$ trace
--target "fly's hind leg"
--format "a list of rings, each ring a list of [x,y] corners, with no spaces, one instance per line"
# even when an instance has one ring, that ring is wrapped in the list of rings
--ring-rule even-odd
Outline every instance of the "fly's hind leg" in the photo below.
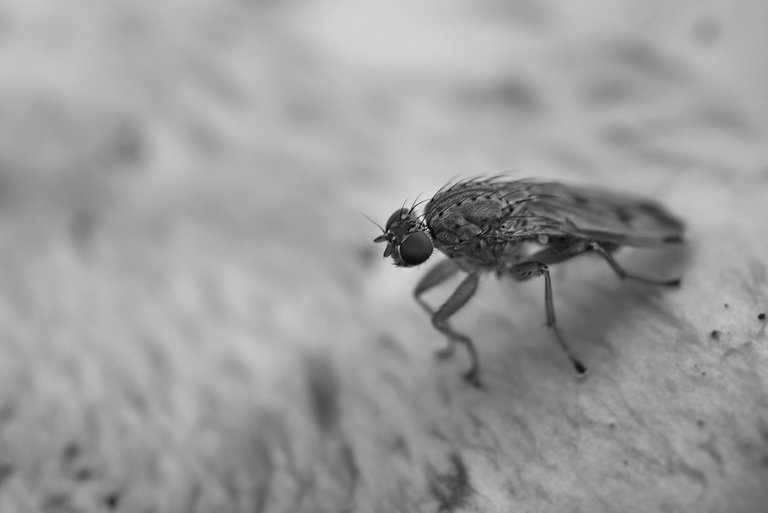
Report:
[[[478,275],[475,273],[470,273],[461,283],[441,307],[432,315],[432,322],[435,328],[448,337],[451,348],[457,342],[463,344],[466,348],[469,354],[471,361],[471,366],[464,376],[467,381],[476,386],[481,386],[479,374],[479,360],[475,348],[471,339],[465,334],[455,331],[449,324],[448,319],[465,305],[469,301],[476,291],[478,284]]]
[[[546,324],[554,333],[559,344],[569,359],[570,362],[579,376],[585,376],[588,372],[587,368],[575,355],[560,333],[557,327],[553,300],[553,296],[549,269],[547,265],[540,262],[532,261],[528,261],[516,265],[510,268],[509,273],[520,282],[534,277],[543,275],[545,280],[545,294]]]
[[[440,262],[429,270],[421,279],[414,290],[413,295],[418,304],[427,312],[430,317],[434,316],[435,310],[422,299],[422,295],[431,289],[438,286],[446,281],[456,274],[460,269],[455,261],[448,259]],[[437,357],[443,359],[450,357],[454,353],[455,345],[455,340],[449,336],[447,346],[437,351]]]
[[[681,279],[664,280],[649,278],[632,274],[624,269],[614,258],[609,249],[596,242],[591,242],[589,247],[602,257],[609,265],[618,276],[622,279],[628,279],[647,284],[671,287],[679,286],[681,282]]]

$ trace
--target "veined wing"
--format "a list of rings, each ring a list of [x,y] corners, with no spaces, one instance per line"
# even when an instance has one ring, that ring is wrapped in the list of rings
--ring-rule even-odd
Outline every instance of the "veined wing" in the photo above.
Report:
[[[495,181],[493,185],[497,191],[506,190],[501,196],[510,201],[511,210],[502,218],[502,225],[506,235],[512,237],[534,237],[538,235],[556,235],[576,236],[624,245],[639,246],[651,246],[680,241],[685,229],[684,224],[656,202],[626,194],[594,188],[569,186],[561,183],[530,180],[518,180],[505,182]]]

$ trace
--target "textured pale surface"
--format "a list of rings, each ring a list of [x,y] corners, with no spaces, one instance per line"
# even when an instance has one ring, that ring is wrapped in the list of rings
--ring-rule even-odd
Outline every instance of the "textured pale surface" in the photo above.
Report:
[[[533,0],[462,2],[203,2],[74,1],[63,4],[19,0],[0,7],[0,511],[252,512],[257,511],[406,511],[761,512],[768,500],[768,337],[756,315],[768,309],[766,214],[768,210],[766,9],[761,2],[579,2],[545,3]],[[660,276],[684,275],[683,288],[665,292],[620,282],[597,260],[574,261],[553,273],[559,323],[593,374],[579,383],[543,325],[543,284],[483,281],[478,297],[455,319],[478,343],[487,390],[468,389],[459,378],[467,359],[438,364],[431,355],[443,342],[411,298],[411,289],[424,270],[395,270],[371,242],[377,231],[359,212],[383,221],[407,199],[430,194],[450,178],[512,169],[531,175],[602,185],[657,197],[689,222],[689,246],[670,252],[635,251],[619,254],[626,267]],[[445,287],[428,296],[435,304],[450,291]]]

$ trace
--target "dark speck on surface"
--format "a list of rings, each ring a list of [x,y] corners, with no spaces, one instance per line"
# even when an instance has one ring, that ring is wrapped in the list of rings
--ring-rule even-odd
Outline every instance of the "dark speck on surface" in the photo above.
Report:
[[[765,321],[766,319],[766,313],[761,313],[756,317],[761,321]]]
[[[104,497],[104,502],[105,506],[109,509],[116,509],[119,505],[120,499],[120,495],[116,492],[114,492],[109,494]]]
[[[714,340],[719,340],[722,334],[723,333],[719,330],[715,329],[710,332],[710,338]]]

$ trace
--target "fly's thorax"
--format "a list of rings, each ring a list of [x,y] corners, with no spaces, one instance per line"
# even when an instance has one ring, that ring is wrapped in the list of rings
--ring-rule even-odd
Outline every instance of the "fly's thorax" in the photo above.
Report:
[[[477,237],[483,231],[480,227],[468,221],[463,217],[455,213],[454,214],[442,216],[428,224],[430,231],[435,239],[436,243],[444,245],[454,245],[469,241]]]
[[[433,243],[426,227],[412,209],[401,208],[393,213],[386,223],[383,234],[375,239],[374,242],[387,242],[383,257],[392,257],[394,264],[398,266],[409,267],[419,265],[428,259],[433,251]]]
[[[500,219],[507,204],[491,194],[484,195],[475,191],[461,191],[456,193],[439,195],[428,204],[425,210],[425,217],[428,223],[441,222],[446,219],[455,221],[459,219],[474,224],[481,225],[491,220]]]
[[[470,241],[498,224],[504,213],[505,204],[488,191],[479,191],[475,189],[463,189],[456,191],[447,191],[435,197],[427,206],[425,210],[425,220],[434,238],[444,244],[455,244]]]

